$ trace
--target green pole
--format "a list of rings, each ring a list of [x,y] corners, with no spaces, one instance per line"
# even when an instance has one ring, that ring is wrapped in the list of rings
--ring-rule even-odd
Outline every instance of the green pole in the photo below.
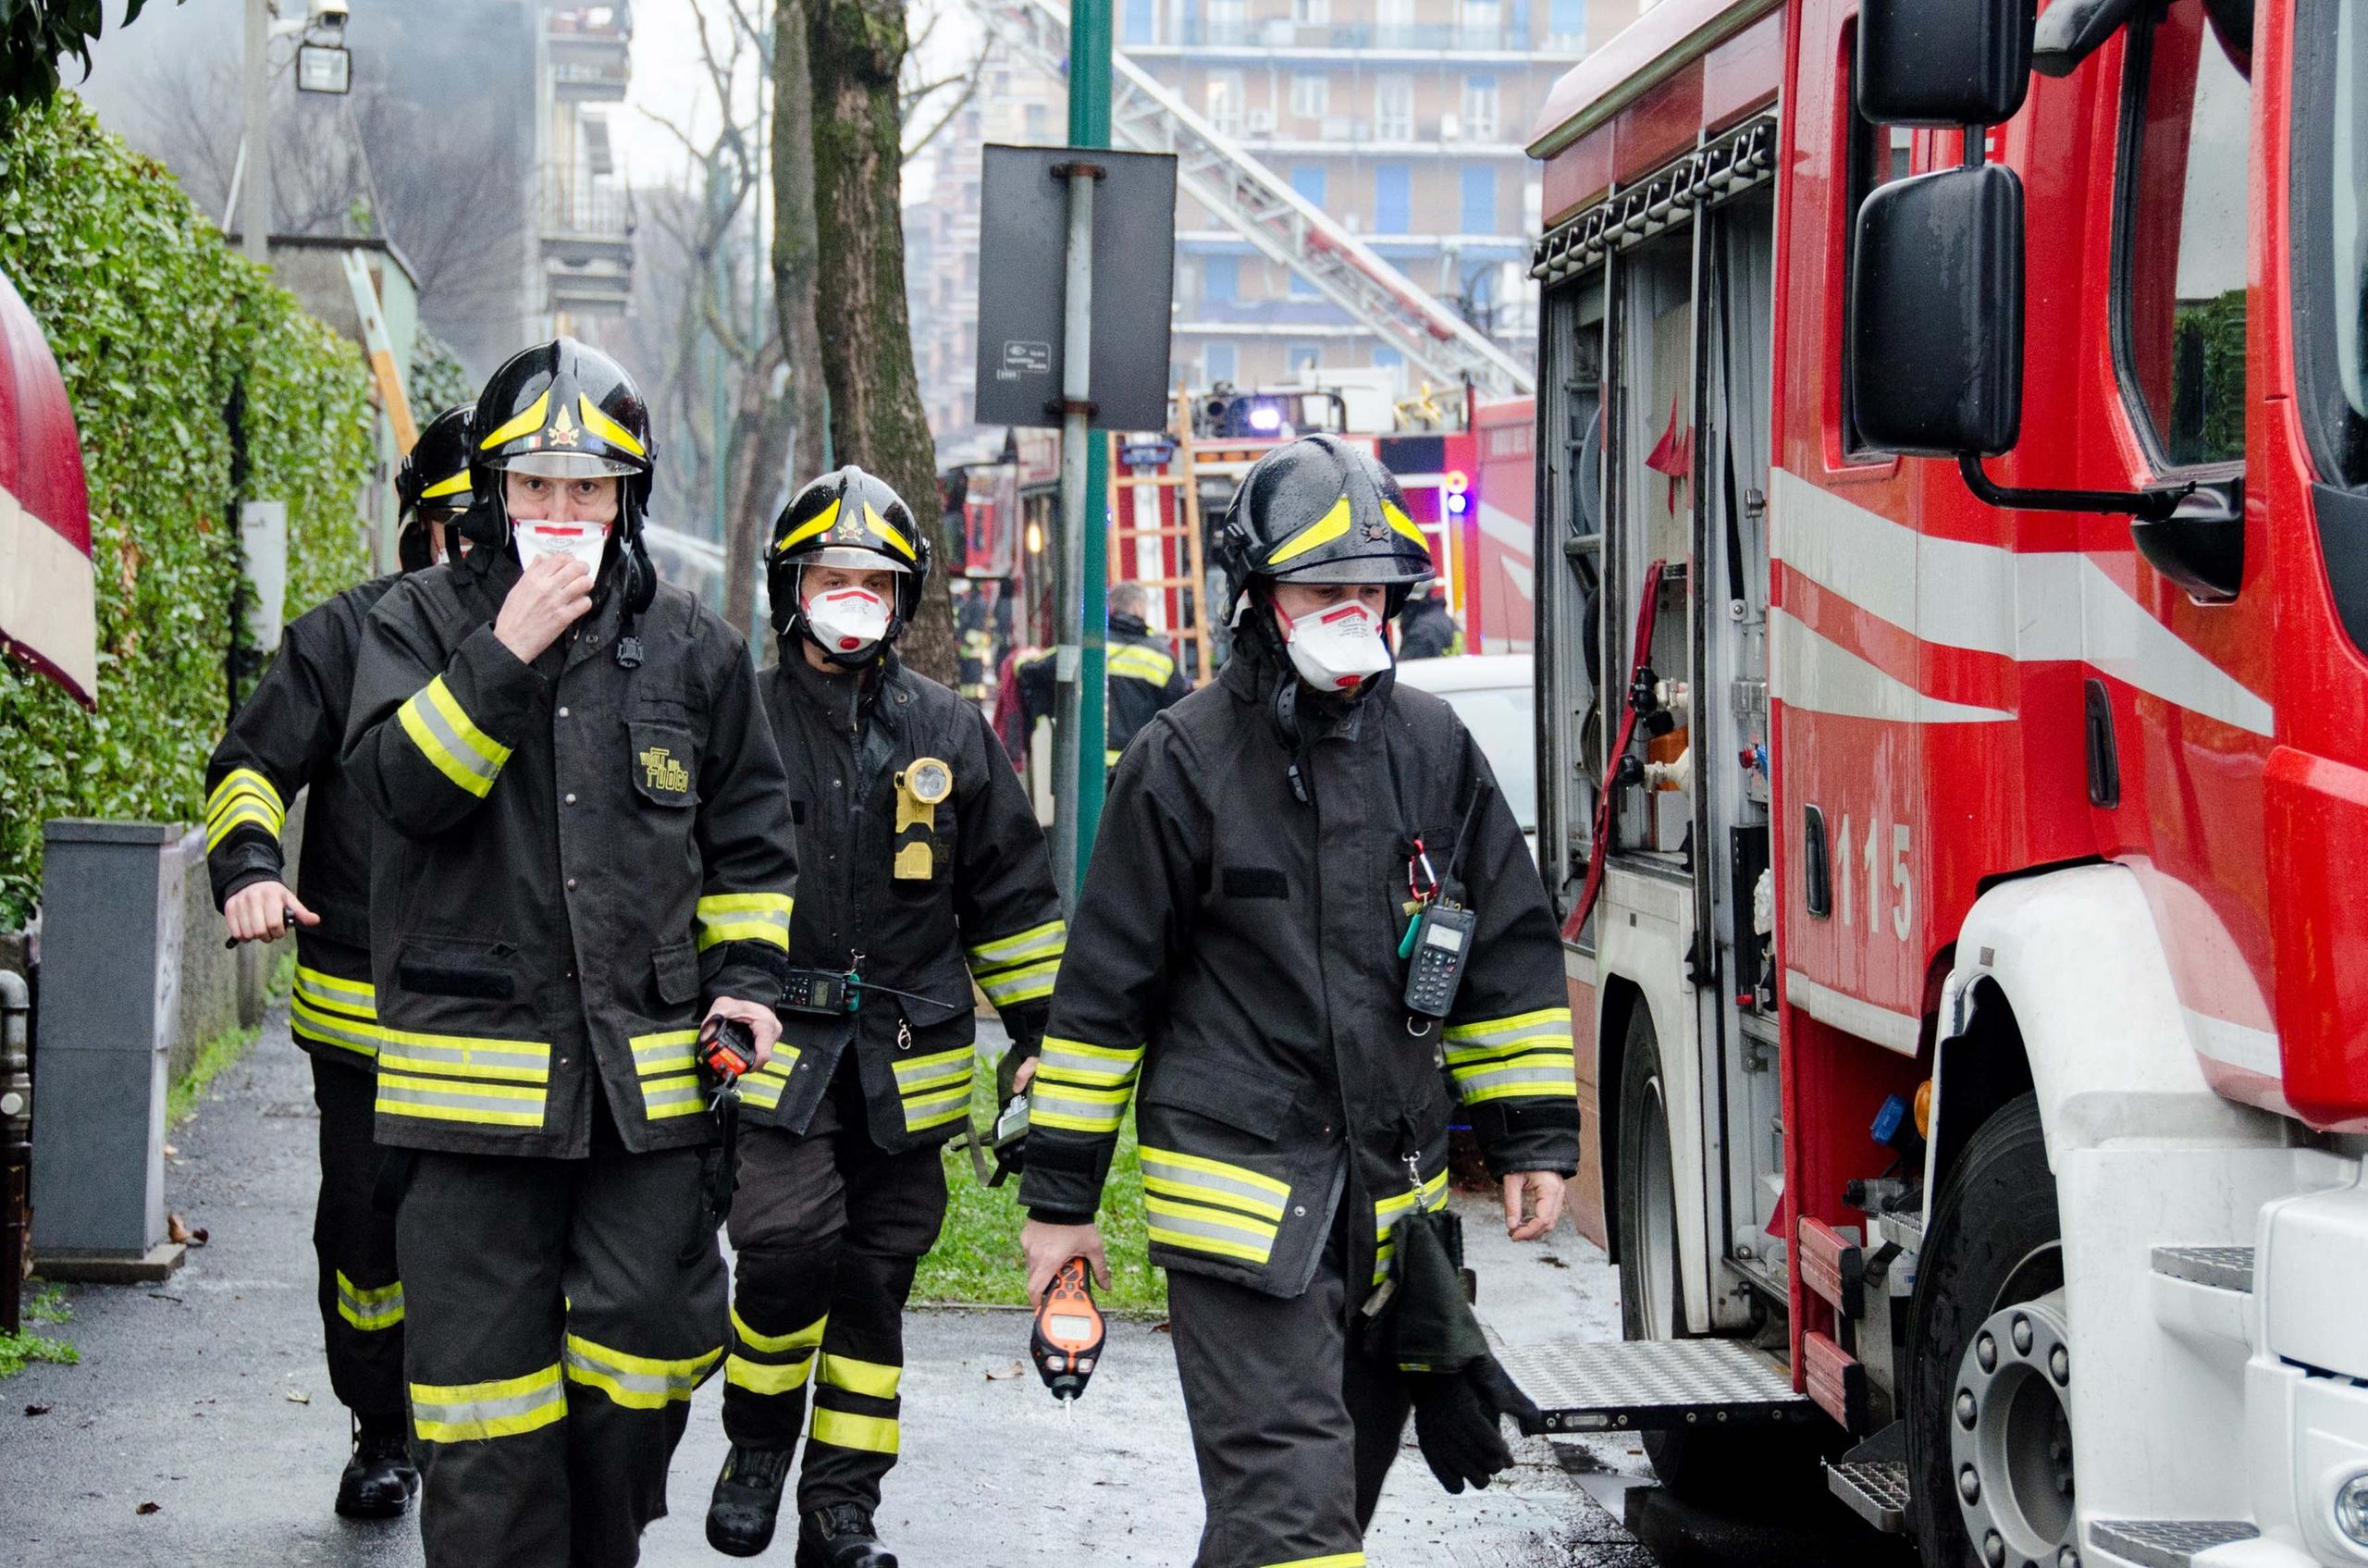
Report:
[[[1073,889],[1081,889],[1104,803],[1105,733],[1107,542],[1108,538],[1108,443],[1100,432],[1088,434],[1083,520],[1079,689]],[[1113,86],[1112,60],[1114,0],[1071,0],[1067,132],[1072,146],[1099,148],[1110,146]]]

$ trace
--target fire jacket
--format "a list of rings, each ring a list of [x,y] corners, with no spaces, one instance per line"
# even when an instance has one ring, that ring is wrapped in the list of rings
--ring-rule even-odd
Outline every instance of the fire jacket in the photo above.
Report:
[[[1023,1053],[1042,1037],[1067,934],[1043,836],[1022,788],[977,707],[886,654],[868,685],[852,673],[817,672],[794,646],[764,680],[766,705],[787,767],[787,809],[801,847],[801,888],[790,935],[795,964],[857,973],[867,988],[854,1015],[783,1014],[784,1039],[771,1064],[743,1083],[747,1114],[802,1133],[852,1042],[873,1142],[891,1153],[944,1142],[968,1124],[975,1060],[974,979]],[[924,759],[946,765],[952,793],[934,808],[919,809],[906,789]]]
[[[255,882],[287,882],[279,834],[297,792],[311,787],[299,876],[299,895],[321,923],[296,927],[297,966],[290,1031],[302,1049],[366,1069],[377,1054],[377,1032],[368,951],[370,816],[339,763],[363,628],[371,610],[399,579],[391,574],[358,585],[323,602],[286,627],[279,654],[228,725],[205,771],[207,868],[217,909]]]
[[[1578,1149],[1572,1050],[1560,943],[1523,838],[1476,746],[1443,701],[1381,677],[1359,703],[1337,705],[1294,685],[1296,714],[1280,712],[1272,660],[1244,648],[1215,681],[1156,719],[1116,769],[1035,1077],[1022,1202],[1040,1218],[1077,1222],[1094,1211],[1128,1101],[1135,1101],[1153,1262],[1289,1297],[1307,1289],[1340,1204],[1348,1204],[1350,1278],[1382,1278],[1397,1217],[1444,1203],[1449,1120],[1459,1098],[1494,1172],[1575,1169]],[[1410,865],[1419,837],[1437,871],[1478,917],[1467,965],[1448,1021],[1414,1020],[1403,1005]]]
[[[665,585],[636,625],[643,662],[628,671],[613,659],[623,616],[614,592],[529,666],[495,637],[492,622],[520,572],[509,550],[478,548],[462,561],[411,575],[381,600],[367,626],[345,743],[345,768],[378,821],[370,910],[380,1031],[376,1136],[385,1144],[471,1153],[584,1157],[595,1112],[605,1103],[627,1147],[637,1152],[703,1143],[713,1134],[690,1050],[709,999],[728,995],[772,1006],[780,994],[796,872],[780,771],[746,648],[722,621]]]
[[[1105,765],[1115,767],[1127,747],[1155,714],[1174,705],[1191,689],[1166,640],[1151,634],[1145,622],[1128,614],[1110,616],[1105,669]],[[1027,722],[1031,728],[1036,718],[1052,716],[1055,697],[1054,656],[1047,654],[1017,666]]]

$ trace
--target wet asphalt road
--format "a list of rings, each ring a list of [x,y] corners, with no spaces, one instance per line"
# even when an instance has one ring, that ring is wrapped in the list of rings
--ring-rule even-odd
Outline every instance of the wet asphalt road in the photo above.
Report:
[[[422,1561],[415,1523],[350,1525],[329,1512],[348,1426],[321,1366],[309,1236],[316,1130],[309,1070],[276,1014],[252,1055],[223,1076],[195,1118],[172,1133],[166,1203],[213,1238],[174,1278],[157,1287],[68,1288],[80,1366],[35,1365],[0,1386],[0,1562],[177,1568],[263,1564],[411,1565]],[[905,1453],[879,1517],[884,1537],[909,1568],[1030,1568],[1064,1562],[1188,1568],[1200,1527],[1201,1503],[1166,1334],[1145,1322],[1116,1324],[1104,1366],[1072,1417],[1050,1401],[1025,1364],[1025,1317],[1015,1313],[917,1312],[908,1327]],[[1642,1463],[1615,1439],[1591,1447],[1529,1440],[1515,1469],[1486,1493],[1444,1496],[1410,1445],[1390,1482],[1366,1546],[1373,1568],[1650,1567],[1651,1559],[1605,1510]],[[1469,1227],[1491,1330],[1508,1340],[1617,1335],[1616,1302],[1600,1254],[1567,1229],[1547,1248],[1511,1248],[1482,1207]],[[643,1562],[666,1565],[720,1562],[700,1536],[703,1503],[723,1450],[715,1392],[702,1391],[673,1467],[673,1514],[648,1534]]]

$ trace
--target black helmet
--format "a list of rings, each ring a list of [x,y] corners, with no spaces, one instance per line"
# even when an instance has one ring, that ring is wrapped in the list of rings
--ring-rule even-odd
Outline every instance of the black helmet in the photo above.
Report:
[[[403,571],[414,571],[432,563],[427,522],[429,513],[438,513],[450,529],[472,505],[470,419],[474,404],[462,404],[438,414],[421,430],[411,451],[401,461],[395,481],[401,526],[398,553]],[[448,549],[458,548],[448,531]]]
[[[500,548],[509,545],[512,530],[501,472],[508,469],[567,478],[619,475],[622,479],[614,559],[622,562],[624,606],[630,613],[648,608],[657,581],[642,540],[642,526],[650,493],[656,446],[646,404],[635,380],[610,356],[564,336],[516,354],[495,372],[476,401],[470,480],[477,501],[472,512],[470,536]]]
[[[931,561],[931,544],[905,501],[883,481],[853,464],[810,481],[793,497],[776,520],[768,554],[767,575],[771,623],[783,639],[807,630],[799,589],[803,568],[815,565],[900,574],[893,615],[882,641],[858,660],[841,660],[829,648],[822,650],[835,661],[854,665],[867,662],[894,640],[916,615]]]
[[[1402,490],[1389,472],[1371,454],[1332,434],[1303,437],[1268,451],[1250,468],[1216,535],[1212,558],[1227,580],[1222,617],[1234,620],[1254,579],[1330,584],[1388,585],[1388,615],[1396,616],[1414,585],[1437,575],[1427,541],[1412,520]]]

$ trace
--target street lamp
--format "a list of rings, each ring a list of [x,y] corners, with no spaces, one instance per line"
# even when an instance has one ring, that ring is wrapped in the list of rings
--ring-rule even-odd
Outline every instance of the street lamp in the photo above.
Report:
[[[271,40],[297,37],[297,87],[302,92],[345,95],[351,89],[351,56],[343,43],[350,12],[349,0],[306,0],[302,19],[280,19],[278,0],[246,0],[244,63],[245,132],[226,212],[241,211],[242,253],[256,263],[267,263],[271,204],[271,175],[267,135],[269,65],[266,56]],[[238,199],[243,188],[243,208]]]

